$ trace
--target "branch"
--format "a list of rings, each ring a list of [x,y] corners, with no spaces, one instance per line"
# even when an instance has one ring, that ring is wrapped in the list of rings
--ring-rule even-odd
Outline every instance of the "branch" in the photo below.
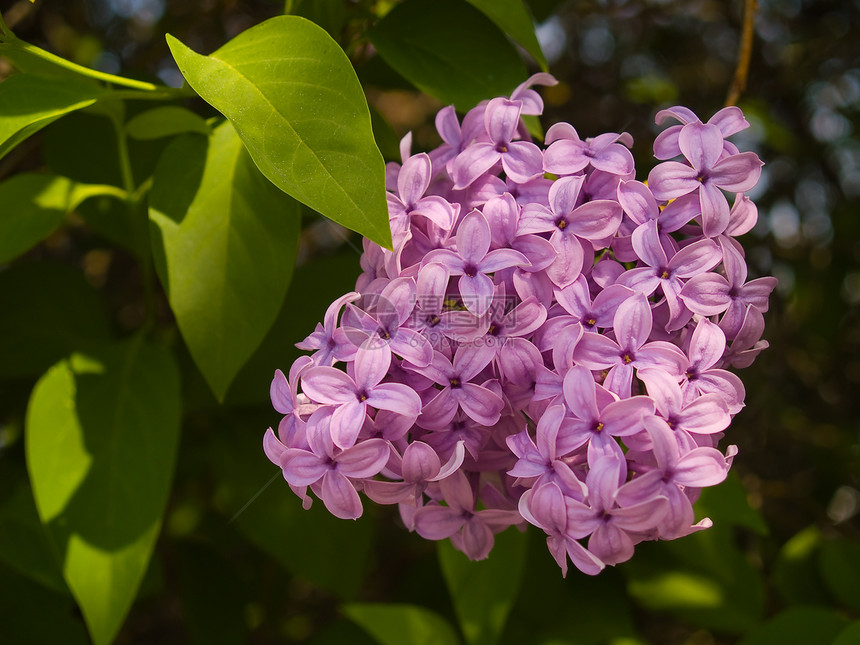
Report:
[[[743,26],[738,55],[738,60],[733,80],[726,99],[726,106],[735,105],[746,86],[753,45],[755,16],[757,9],[757,0],[745,0]]]

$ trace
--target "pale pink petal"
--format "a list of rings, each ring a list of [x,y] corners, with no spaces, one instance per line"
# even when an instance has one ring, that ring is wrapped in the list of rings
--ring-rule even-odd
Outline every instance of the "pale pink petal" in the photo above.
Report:
[[[425,153],[419,153],[405,160],[397,177],[398,193],[401,200],[409,207],[413,206],[424,194],[429,186],[431,178],[431,162],[429,156]]]
[[[343,475],[336,471],[327,471],[322,480],[322,500],[326,508],[331,514],[340,519],[356,519],[361,516],[363,509],[358,495],[352,483]]]
[[[695,122],[684,125],[679,135],[679,146],[681,151],[694,168],[701,172],[712,168],[719,159],[723,149],[723,136],[717,126]]]

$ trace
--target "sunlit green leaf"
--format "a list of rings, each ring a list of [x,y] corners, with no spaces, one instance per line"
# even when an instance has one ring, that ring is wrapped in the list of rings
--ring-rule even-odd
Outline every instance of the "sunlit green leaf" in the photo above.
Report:
[[[477,9],[459,0],[409,0],[398,5],[367,33],[380,54],[394,69],[420,89],[446,103],[453,103],[461,112],[469,109],[482,100],[508,94],[526,79],[527,73],[522,59],[498,27]]]
[[[508,614],[519,592],[525,562],[527,542],[526,534],[510,529],[496,536],[491,556],[485,560],[474,562],[455,549],[447,540],[439,543],[438,553],[442,569],[462,631],[470,645],[491,645],[497,642],[504,628]]]
[[[66,114],[93,104],[99,98],[108,92],[94,85],[67,78],[49,78],[26,74],[16,74],[0,83],[0,159],[25,139],[50,123]]]
[[[367,103],[352,66],[339,46],[319,27],[299,16],[278,16],[248,29],[209,56],[200,56],[171,36],[167,40],[179,68],[193,89],[231,121],[261,172],[278,187],[313,209],[389,248],[391,241],[384,187],[384,164],[373,138]]]
[[[493,21],[496,25],[517,42],[532,55],[544,71],[547,71],[547,64],[536,35],[533,20],[525,3],[520,0],[466,0],[477,8]]]
[[[29,249],[49,235],[63,220],[66,214],[90,197],[104,195],[120,198],[124,197],[124,191],[113,186],[80,184],[59,176],[28,173],[20,173],[0,183],[0,254],[0,263],[8,262]]]
[[[98,645],[111,642],[127,614],[145,572],[158,534],[172,476],[178,439],[180,412],[178,375],[171,356],[159,347],[148,345],[139,337],[130,341],[109,345],[62,361],[50,369],[35,386],[28,409],[26,433],[27,463],[40,518],[61,557],[64,577],[81,608],[93,641]]]
[[[86,349],[94,343],[107,339],[109,335],[109,326],[102,302],[79,270],[63,264],[47,262],[17,263],[0,273],[0,350],[0,376],[14,378],[39,376],[49,367],[73,351]]]
[[[211,132],[203,118],[187,109],[177,106],[161,106],[141,113],[131,118],[125,126],[126,132],[130,137],[143,140],[160,138],[190,132],[194,132],[207,135]]]
[[[179,138],[167,149],[156,172],[150,198],[150,219],[153,224],[152,245],[158,273],[181,331],[191,353],[216,396],[222,400],[235,375],[262,340],[279,312],[292,274],[300,222],[297,203],[275,187],[260,174],[229,121],[216,128],[211,140],[194,134]]]
[[[369,633],[382,645],[455,645],[460,642],[452,627],[445,619],[434,612],[421,607],[403,604],[370,604],[356,603],[343,606],[342,611]]]

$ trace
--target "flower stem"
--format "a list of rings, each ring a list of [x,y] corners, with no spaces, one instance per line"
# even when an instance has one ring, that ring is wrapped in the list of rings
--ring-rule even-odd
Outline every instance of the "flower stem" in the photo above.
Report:
[[[726,99],[726,106],[731,106],[737,103],[741,94],[746,87],[753,45],[755,16],[757,9],[757,0],[745,0],[743,25],[738,55],[738,61],[733,80]]]

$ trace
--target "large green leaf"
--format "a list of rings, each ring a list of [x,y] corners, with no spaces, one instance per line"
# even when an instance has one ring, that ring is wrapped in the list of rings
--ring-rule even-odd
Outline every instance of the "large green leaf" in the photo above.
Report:
[[[375,638],[382,645],[456,645],[460,642],[450,624],[442,617],[430,610],[418,606],[403,604],[372,604],[356,603],[342,606],[343,612]]]
[[[0,255],[0,263],[8,262],[26,251],[49,235],[60,224],[67,213],[75,209],[85,200],[98,195],[105,195],[121,198],[126,194],[120,189],[112,186],[102,185],[79,184],[64,177],[29,173],[22,173],[0,183]]]
[[[492,21],[475,8],[459,0],[408,0],[397,6],[369,31],[368,35],[381,56],[398,72],[420,89],[446,103],[452,103],[461,111],[467,110],[482,100],[508,94],[526,79],[527,73],[524,63],[512,45]]]
[[[342,50],[321,28],[299,16],[279,16],[245,31],[208,57],[199,55],[169,35],[168,43],[180,69],[192,88],[232,122],[255,162],[265,176],[284,191],[315,210],[389,248],[391,241],[384,187],[384,163],[374,140],[366,99],[352,67]]]
[[[156,171],[150,197],[151,239],[156,267],[183,336],[194,359],[218,399],[222,400],[237,371],[257,348],[279,312],[292,275],[300,223],[297,203],[261,176],[229,121],[222,123],[209,139],[194,134],[178,138],[166,151]]]
[[[525,562],[527,547],[526,534],[510,529],[496,536],[493,550],[489,558],[474,563],[447,541],[439,542],[438,553],[441,566],[466,641],[471,645],[493,645],[498,642],[504,628],[507,617],[519,592]]]
[[[546,60],[542,51],[535,32],[534,23],[527,7],[522,0],[466,0],[477,8],[488,17],[501,29],[531,54],[545,72],[548,68]]]
[[[26,436],[27,463],[39,516],[61,558],[64,577],[80,606],[95,644],[111,643],[124,620],[146,570],[159,531],[172,477],[178,439],[180,412],[180,390],[177,370],[169,353],[138,338],[128,341],[104,346],[85,355],[77,353],[53,366],[38,382],[31,397],[27,415]]]
[[[48,262],[24,262],[15,264],[0,273],[0,350],[0,377],[15,378],[39,376],[52,365],[72,352],[85,350],[93,344],[108,339],[110,332],[107,317],[98,294],[86,281],[81,271],[64,264]]]
[[[50,78],[26,74],[17,74],[8,78],[0,84],[0,158],[28,137],[53,121],[66,114],[93,104],[99,98],[108,93],[96,85],[67,78],[55,77]]]

